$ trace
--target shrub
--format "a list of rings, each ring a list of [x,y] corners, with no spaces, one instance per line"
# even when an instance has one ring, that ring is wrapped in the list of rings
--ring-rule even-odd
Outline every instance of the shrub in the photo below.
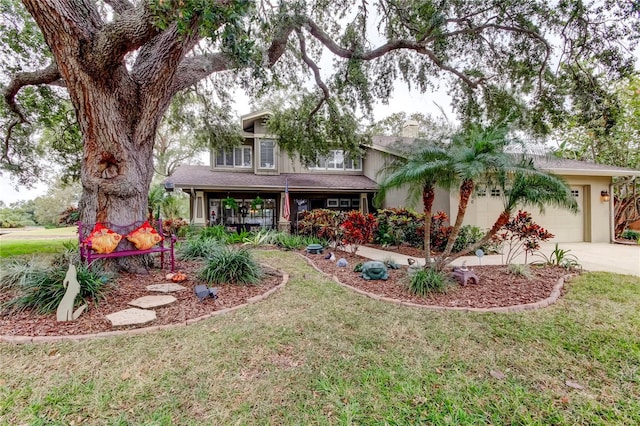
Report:
[[[506,244],[508,247],[505,263],[510,264],[521,253],[525,253],[525,265],[527,262],[528,254],[532,253],[540,248],[540,241],[547,241],[555,236],[534,222],[530,213],[523,211],[519,211],[494,237],[494,241],[499,244]]]
[[[520,277],[525,277],[523,278],[531,279],[532,275],[530,270],[528,266],[523,264],[509,264],[507,268],[508,272],[513,275]]]
[[[416,213],[408,209],[402,209],[392,208],[390,209],[382,209],[377,211],[375,217],[377,224],[377,230],[374,235],[374,242],[383,245],[394,245],[399,246],[404,243],[413,247],[422,248],[424,240],[424,215]]]
[[[424,267],[407,276],[407,290],[411,293],[418,296],[425,296],[433,292],[446,292],[449,287],[455,283],[453,282],[446,272],[438,270],[434,268]]]
[[[298,234],[317,237],[325,239],[333,243],[336,248],[341,240],[342,231],[340,227],[341,219],[339,212],[326,209],[314,209],[316,210],[302,212],[299,217],[297,230]]]
[[[0,307],[1,311],[11,313],[21,312],[28,309],[32,309],[39,313],[45,314],[55,311],[60,303],[66,291],[63,284],[69,265],[48,265],[42,262],[36,262],[32,259],[14,259],[9,263],[7,272],[3,266],[2,281],[4,287],[10,288],[17,293],[15,297],[3,303]],[[110,276],[94,266],[90,270],[86,264],[80,264],[76,267],[78,281],[80,285],[80,292],[76,300],[76,305],[92,301],[96,303],[103,297],[109,287]]]
[[[454,243],[452,251],[456,253],[461,251],[480,240],[481,240],[484,234],[479,227],[470,225],[465,225],[460,228],[459,234],[456,239]],[[488,251],[487,247],[482,247],[483,251],[487,252]]]
[[[209,259],[206,266],[199,271],[198,277],[208,283],[213,283],[217,284],[224,283],[228,283],[245,285],[258,283],[262,275],[260,267],[253,258],[250,252],[247,248],[237,248],[222,246],[213,253]]]
[[[211,257],[224,243],[218,239],[212,238],[191,238],[177,244],[176,249],[176,254],[179,260],[188,260],[207,259]]]
[[[342,230],[342,238],[341,242],[345,245],[350,245],[353,253],[355,253],[360,245],[370,243],[373,239],[375,231],[377,227],[377,222],[375,218],[372,214],[366,214],[366,215],[359,211],[354,210],[347,213],[344,217],[340,226]]]

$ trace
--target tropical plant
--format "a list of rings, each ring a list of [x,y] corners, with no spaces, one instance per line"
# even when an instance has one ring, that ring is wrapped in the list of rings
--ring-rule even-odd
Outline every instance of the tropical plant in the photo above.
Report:
[[[316,209],[309,211],[301,212],[298,222],[298,233],[302,235],[311,236],[329,240],[336,249],[340,246],[342,231],[340,227],[341,220],[340,213],[327,209]]]
[[[508,265],[512,263],[516,257],[524,253],[524,263],[527,264],[528,260],[528,255],[540,249],[540,242],[547,241],[555,236],[534,222],[531,214],[525,211],[518,211],[518,213],[506,223],[497,234],[495,234],[493,240],[500,245],[507,246],[507,251],[504,263]]]
[[[416,200],[421,199],[423,208],[425,225],[424,234],[424,248],[427,265],[430,261],[431,255],[430,232],[433,204],[435,197],[435,188],[437,184],[449,188],[451,181],[447,178],[451,175],[447,171],[449,166],[447,150],[443,147],[446,136],[441,134],[440,138],[429,140],[417,140],[409,147],[397,147],[398,156],[379,172],[384,176],[379,185],[379,190],[374,199],[374,204],[381,205],[389,190],[406,186],[408,190],[408,203],[414,204]]]
[[[342,229],[341,241],[343,245],[349,245],[351,251],[355,254],[359,246],[365,244],[370,243],[373,239],[377,226],[377,222],[375,218],[372,214],[364,214],[358,210],[353,210],[344,215],[340,224],[340,228]]]
[[[433,292],[446,292],[449,287],[455,284],[448,275],[447,272],[431,267],[425,266],[425,267],[417,270],[407,275],[406,279],[407,281],[406,285],[409,292],[418,296],[425,296]]]
[[[198,278],[208,283],[220,284],[225,283],[244,285],[254,284],[260,281],[262,274],[261,268],[253,258],[250,251],[246,247],[237,248],[226,246],[221,246],[210,256],[207,263],[198,273]]]
[[[459,252],[443,259],[443,263],[449,263],[459,257],[476,250],[489,242],[502,227],[508,223],[514,210],[518,206],[528,206],[537,207],[541,212],[548,205],[565,208],[574,213],[578,212],[578,205],[565,180],[558,176],[548,172],[541,171],[534,167],[532,158],[523,157],[516,168],[502,170],[498,173],[496,181],[505,195],[503,199],[504,208],[492,226],[479,241]]]
[[[556,243],[553,251],[548,256],[539,251],[534,254],[543,260],[534,263],[539,264],[553,266],[559,266],[569,270],[582,269],[577,257],[569,252],[572,250],[559,248],[558,242]]]
[[[223,225],[214,225],[216,226],[204,227],[197,233],[197,237],[201,239],[208,239],[212,238],[221,241],[226,242],[228,233],[226,229]]]

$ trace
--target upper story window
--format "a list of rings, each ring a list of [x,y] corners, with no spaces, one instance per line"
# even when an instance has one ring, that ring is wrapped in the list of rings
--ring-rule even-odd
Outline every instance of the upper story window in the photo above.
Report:
[[[261,139],[259,144],[260,150],[260,168],[267,169],[275,169],[275,140],[265,139]]]
[[[224,167],[247,168],[252,167],[252,148],[248,146],[241,146],[243,147],[231,148],[220,148],[216,153],[216,166]]]
[[[316,165],[310,168],[317,170],[337,170],[358,171],[362,170],[362,160],[360,156],[353,158],[344,154],[343,150],[332,150],[324,157],[320,157]]]

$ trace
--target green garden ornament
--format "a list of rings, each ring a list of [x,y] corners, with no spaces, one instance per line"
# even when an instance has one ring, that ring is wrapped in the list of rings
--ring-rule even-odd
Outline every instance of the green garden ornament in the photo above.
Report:
[[[362,266],[362,270],[361,277],[366,280],[388,280],[388,273],[386,265],[382,262],[378,261],[367,261]]]

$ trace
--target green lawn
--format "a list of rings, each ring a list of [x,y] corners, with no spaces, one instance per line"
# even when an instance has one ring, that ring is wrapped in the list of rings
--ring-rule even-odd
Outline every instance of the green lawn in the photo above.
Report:
[[[260,251],[260,259],[284,269],[292,275],[287,286],[263,302],[194,325],[150,334],[71,343],[24,345],[0,344],[0,424],[191,424],[397,424],[496,424],[627,425],[640,424],[640,278],[601,273],[586,274],[570,283],[567,295],[551,308],[518,314],[485,314],[431,311],[392,305],[349,292],[314,270],[293,253]]]
[[[58,252],[62,249],[65,242],[74,242],[78,239],[38,239],[20,240],[17,239],[13,240],[0,240],[0,258],[5,258],[13,256],[36,254],[49,254]]]

